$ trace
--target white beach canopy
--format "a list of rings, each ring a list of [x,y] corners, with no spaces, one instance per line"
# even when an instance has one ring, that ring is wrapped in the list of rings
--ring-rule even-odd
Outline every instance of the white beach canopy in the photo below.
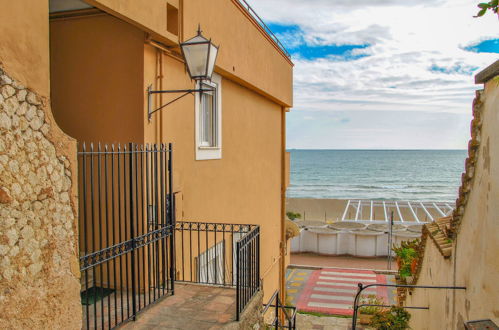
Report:
[[[342,216],[341,221],[353,221],[363,223],[385,223],[389,222],[393,214],[394,223],[417,224],[422,224],[432,222],[439,218],[448,216],[452,213],[453,209],[449,202],[432,202],[398,201],[366,200],[348,200]]]

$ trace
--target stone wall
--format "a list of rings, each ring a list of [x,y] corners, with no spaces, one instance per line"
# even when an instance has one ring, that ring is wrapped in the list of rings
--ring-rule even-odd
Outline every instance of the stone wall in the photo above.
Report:
[[[415,329],[464,329],[464,322],[482,319],[490,319],[499,325],[499,308],[497,304],[499,297],[499,283],[496,278],[499,273],[499,259],[496,254],[499,249],[499,204],[497,200],[499,193],[499,120],[499,61],[483,72],[493,71],[494,75],[481,82],[486,84],[484,90],[477,92],[473,105],[473,117],[466,169],[463,176],[455,211],[450,219],[442,219],[435,224],[429,226],[426,235],[433,238],[426,241],[416,285],[429,285],[464,286],[467,290],[440,290],[416,289],[408,294],[405,304],[409,306],[427,306],[429,310],[412,310],[411,327]]]
[[[249,329],[258,329],[263,328],[263,317],[262,313],[263,307],[263,291],[258,291],[248,304],[244,312],[240,316],[240,322],[232,322],[228,324],[223,327],[224,330]]]
[[[4,329],[81,329],[81,314],[77,236],[76,171],[76,143],[59,130],[53,119],[47,100],[22,85],[6,72],[0,62],[0,326]]]

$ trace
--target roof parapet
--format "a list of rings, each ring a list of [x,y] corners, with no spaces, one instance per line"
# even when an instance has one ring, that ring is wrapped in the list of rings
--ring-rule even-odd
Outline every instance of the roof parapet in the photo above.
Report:
[[[475,83],[478,84],[483,84],[487,82],[493,78],[499,75],[499,59],[492,64],[480,72],[476,75],[475,76]]]

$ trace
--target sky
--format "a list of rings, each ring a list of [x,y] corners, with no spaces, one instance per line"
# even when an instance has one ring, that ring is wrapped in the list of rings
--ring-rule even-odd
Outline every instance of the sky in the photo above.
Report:
[[[476,0],[418,0],[414,1],[384,0],[247,0],[292,55],[294,65],[294,105],[287,118],[287,147],[299,149],[465,149],[468,143],[472,101],[476,90],[483,87],[474,83],[474,75],[499,58],[499,18],[491,12],[480,18],[472,18],[478,11]]]

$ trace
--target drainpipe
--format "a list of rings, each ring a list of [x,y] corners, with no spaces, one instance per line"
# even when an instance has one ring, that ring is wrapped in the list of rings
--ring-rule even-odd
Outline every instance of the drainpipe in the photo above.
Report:
[[[180,55],[172,51],[176,47],[172,46],[167,46],[157,41],[153,40],[149,34],[146,38],[145,43],[153,46],[156,50],[156,59],[155,68],[156,78],[156,86],[158,86],[159,90],[163,90],[163,56],[165,55],[184,63],[184,62]],[[161,143],[163,142],[164,135],[163,132],[163,123],[164,121],[163,112],[158,113],[158,118],[157,123],[155,127],[155,136],[156,142]],[[159,96],[159,100],[158,104],[163,104],[163,96],[160,92]]]
[[[286,192],[286,108],[281,106],[281,222],[280,257],[280,290],[284,305],[285,303],[286,291],[286,282],[285,278],[286,270],[286,263],[285,259],[287,248],[286,236],[285,221],[285,214]]]
[[[163,51],[159,49],[157,49],[157,57],[159,57],[159,70],[158,74],[159,84],[159,90],[163,90]],[[163,137],[163,112],[159,112],[159,143],[163,143],[164,142]],[[161,92],[159,96],[160,99],[159,104],[163,104],[163,96]]]

